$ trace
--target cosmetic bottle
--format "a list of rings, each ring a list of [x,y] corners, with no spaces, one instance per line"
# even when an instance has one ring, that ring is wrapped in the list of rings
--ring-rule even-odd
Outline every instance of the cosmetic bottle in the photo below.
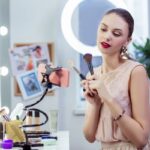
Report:
[[[40,112],[39,111],[35,111],[34,122],[34,124],[40,124]],[[41,131],[40,126],[37,126],[33,129],[36,131],[40,131],[40,129]]]
[[[0,122],[0,141],[2,141],[4,136],[3,123],[4,122]]]
[[[33,115],[32,111],[29,110],[27,113],[26,119],[25,122],[26,125],[32,125]],[[27,131],[32,130],[33,130],[32,127],[27,127],[26,130],[29,130]]]
[[[9,139],[5,140],[3,140],[1,144],[1,146],[2,150],[12,150],[13,146],[13,140]]]

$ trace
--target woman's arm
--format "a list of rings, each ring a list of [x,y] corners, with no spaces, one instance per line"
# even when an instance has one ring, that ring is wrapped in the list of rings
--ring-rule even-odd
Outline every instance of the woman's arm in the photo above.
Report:
[[[94,105],[89,103],[88,102],[86,111],[85,116],[84,125],[83,130],[85,137],[89,142],[93,142],[95,141],[95,137],[99,121],[100,115],[100,105]]]
[[[84,96],[87,102],[87,106],[85,114],[85,118],[84,122],[83,131],[84,134],[86,139],[90,142],[94,142],[95,140],[95,135],[97,130],[98,122],[99,124],[100,112],[101,104],[101,100],[97,92],[98,91],[93,90],[92,92],[89,88],[89,80],[92,80],[96,77],[92,76],[90,77],[86,80],[82,81],[82,85],[85,90],[84,92]]]
[[[132,107],[132,118],[126,115],[123,115],[117,122],[122,131],[127,138],[134,144],[138,147],[143,147],[147,143],[150,131],[150,118],[149,95],[149,80],[147,79],[147,75],[145,70],[144,67],[140,66],[138,66],[132,71],[129,90],[130,90],[130,95]],[[122,108],[116,103],[112,100],[113,101],[106,101],[111,110],[113,117],[115,117],[122,113]]]

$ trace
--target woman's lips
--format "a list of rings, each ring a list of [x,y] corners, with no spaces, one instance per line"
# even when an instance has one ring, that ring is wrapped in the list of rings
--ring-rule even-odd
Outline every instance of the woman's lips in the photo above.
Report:
[[[107,48],[111,47],[111,45],[105,42],[101,42],[101,44],[103,48]]]

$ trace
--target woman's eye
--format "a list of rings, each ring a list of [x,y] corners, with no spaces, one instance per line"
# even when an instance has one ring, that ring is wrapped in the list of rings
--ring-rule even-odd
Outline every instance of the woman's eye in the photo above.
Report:
[[[108,31],[106,29],[102,28],[101,27],[101,31],[106,32],[104,31]]]
[[[114,32],[113,34],[114,36],[119,37],[121,34],[120,33],[116,33]]]

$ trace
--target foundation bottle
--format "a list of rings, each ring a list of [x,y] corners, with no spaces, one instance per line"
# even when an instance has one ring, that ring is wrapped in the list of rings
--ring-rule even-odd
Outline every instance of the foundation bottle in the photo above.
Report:
[[[28,125],[32,125],[33,115],[32,111],[29,110],[27,113],[25,124]],[[28,127],[26,128],[28,131],[32,131],[33,130],[32,127]]]
[[[39,111],[35,111],[34,122],[34,124],[40,124],[40,112]],[[35,132],[36,131],[40,131],[41,130],[40,126],[35,126],[37,127],[34,127]]]

